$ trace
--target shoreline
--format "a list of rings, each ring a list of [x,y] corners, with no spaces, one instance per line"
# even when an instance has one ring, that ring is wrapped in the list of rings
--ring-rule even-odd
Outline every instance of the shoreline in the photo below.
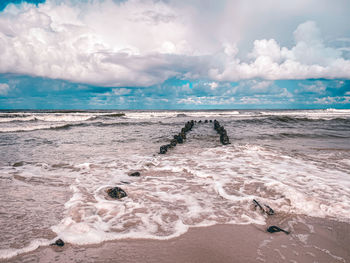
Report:
[[[333,262],[350,262],[350,224],[327,219],[297,216],[293,218],[288,218],[280,216],[268,218],[267,225],[229,225],[225,224],[206,227],[192,227],[184,234],[178,237],[167,240],[141,239],[132,239],[109,241],[94,245],[79,246],[68,244],[61,248],[52,246],[48,247],[41,247],[31,252],[25,253],[12,258],[0,261],[1,262],[125,262],[163,262],[167,263],[180,262],[219,262],[223,263],[230,262]],[[282,225],[292,232],[288,235],[282,232],[274,233],[267,233],[265,229],[273,223]]]

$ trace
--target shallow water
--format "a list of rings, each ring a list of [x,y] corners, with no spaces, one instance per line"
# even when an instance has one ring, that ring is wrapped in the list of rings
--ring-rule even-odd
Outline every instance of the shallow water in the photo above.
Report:
[[[221,223],[240,224],[265,224],[267,218],[252,207],[252,200],[256,199],[271,206],[280,213],[308,215],[316,217],[325,217],[340,221],[350,222],[350,110],[317,110],[309,111],[128,111],[121,117],[118,112],[108,111],[52,112],[0,112],[0,194],[1,200],[0,215],[0,258],[9,257],[50,243],[57,236],[70,243],[77,244],[98,243],[107,240],[134,238],[168,239],[182,234],[192,226],[203,226]],[[212,123],[196,123],[185,143],[169,150],[166,155],[158,155],[159,147],[167,143],[179,132],[186,122],[192,120],[218,120],[226,128],[231,144],[222,147]],[[107,197],[106,189],[112,186],[120,186],[128,193],[128,197],[121,200],[112,200]],[[141,171],[141,177],[128,177],[131,171]]]

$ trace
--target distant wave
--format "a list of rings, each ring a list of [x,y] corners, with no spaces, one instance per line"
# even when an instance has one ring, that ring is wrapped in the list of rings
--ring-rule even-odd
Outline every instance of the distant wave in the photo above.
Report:
[[[140,126],[159,125],[175,125],[172,123],[152,122],[148,122],[147,121],[143,122],[110,122],[112,123],[104,122],[92,122],[88,123],[84,122],[64,123],[58,124],[57,125],[51,124],[36,125],[28,126],[6,127],[0,127],[0,133],[17,132],[27,132],[39,130],[62,130],[69,129],[75,127],[84,127],[93,126],[97,127],[122,126],[129,126],[136,125]]]
[[[37,121],[37,119],[33,116],[28,116],[24,117],[0,117],[0,123],[17,122],[26,122]]]
[[[121,117],[125,116],[125,113],[113,113],[109,114],[104,114],[97,116],[98,118],[101,117]]]
[[[342,117],[338,116],[326,117],[321,117],[317,118],[313,117],[307,117],[297,116],[299,117],[291,116],[270,116],[266,118],[267,120],[274,122],[290,123],[311,122],[334,122],[338,121],[339,122],[343,122],[347,123],[350,122],[350,117]]]
[[[350,134],[348,135],[337,134],[325,133],[281,133],[277,133],[279,134],[267,135],[260,135],[260,139],[262,137],[267,137],[271,139],[275,139],[278,140],[287,138],[292,139],[300,138],[311,139],[325,139],[330,138],[328,139],[335,138],[350,138]]]
[[[68,129],[74,126],[85,126],[85,124],[83,123],[72,123],[70,124],[50,125],[38,125],[34,126],[14,127],[1,127],[0,129],[0,133],[15,132],[26,132],[40,130],[57,130]]]
[[[61,113],[55,113],[30,113],[16,114],[12,113],[0,114],[0,123],[15,122],[29,122],[33,121],[52,122],[81,122],[95,120],[95,119],[114,118],[125,116],[125,113],[106,113],[108,114],[103,113],[99,114],[87,113],[69,113],[65,114]]]

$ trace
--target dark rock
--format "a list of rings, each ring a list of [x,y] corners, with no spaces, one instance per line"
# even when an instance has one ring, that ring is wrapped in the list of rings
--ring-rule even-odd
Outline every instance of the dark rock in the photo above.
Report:
[[[291,233],[287,231],[280,228],[276,226],[269,226],[271,227],[267,228],[267,232],[271,233],[278,232],[283,232],[287,234]]]
[[[164,145],[160,147],[160,152],[158,153],[162,154],[165,154],[167,152],[168,148],[166,145]]]
[[[220,135],[227,134],[227,133],[223,126],[220,126],[216,129],[217,131]]]
[[[174,139],[170,141],[172,142],[169,144],[173,147],[175,147],[177,145],[177,141],[178,140]]]
[[[230,144],[229,139],[227,135],[221,135],[220,138],[220,142],[224,145]]]
[[[198,123],[202,123],[202,121],[200,119]]]
[[[177,143],[182,144],[183,142],[183,138],[181,136],[177,135],[175,135],[174,138],[175,139],[177,140]]]
[[[122,189],[118,187],[115,187],[107,189],[107,194],[111,197],[116,199],[120,199],[125,197],[127,196],[126,192]]]
[[[205,120],[204,123],[208,123],[208,120]]]
[[[271,207],[265,204],[264,203],[265,209],[263,210],[267,213],[266,214],[270,215],[274,215],[275,212],[274,211]]]
[[[257,200],[253,199],[253,204],[254,202],[255,207],[259,207],[262,212],[267,214],[268,215],[274,215],[275,212],[274,211],[271,207],[265,204],[263,205],[260,204]]]
[[[62,239],[58,239],[55,241],[56,242],[49,245],[56,245],[60,247],[63,247],[65,244],[63,240]]]
[[[180,136],[184,139],[186,139],[186,134],[183,132],[182,132],[178,135]]]
[[[128,175],[130,176],[139,177],[140,176],[140,172],[134,172],[130,174]]]
[[[18,162],[17,162],[12,165],[14,167],[19,167],[24,165],[25,163],[22,161]]]
[[[212,120],[210,120],[210,123],[212,123]]]
[[[216,130],[220,127],[220,123],[216,120],[214,120],[214,129]]]

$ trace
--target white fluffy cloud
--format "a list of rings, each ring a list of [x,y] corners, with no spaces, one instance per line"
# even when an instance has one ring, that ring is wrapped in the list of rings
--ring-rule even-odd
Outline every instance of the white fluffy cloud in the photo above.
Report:
[[[72,0],[48,0],[45,4],[41,4],[37,7],[25,3],[18,8],[10,6],[0,14],[0,73],[14,73],[62,79],[77,82],[97,85],[121,87],[126,86],[147,86],[161,83],[170,77],[189,78],[203,78],[215,82],[259,78],[270,80],[282,79],[329,78],[350,78],[350,61],[343,58],[341,50],[327,46],[316,23],[311,21],[300,24],[294,32],[295,44],[291,47],[282,47],[275,38],[255,40],[253,48],[246,57],[241,58],[238,47],[244,41],[244,30],[252,23],[246,19],[253,17],[259,9],[265,16],[267,12],[266,6],[276,5],[276,0],[269,0],[264,5],[254,2],[262,8],[248,9],[247,2],[255,1],[214,1],[174,1],[132,0],[117,2],[111,0],[89,1],[77,4]],[[304,12],[309,5],[297,0],[295,4],[280,11],[285,14]],[[321,13],[324,0],[315,8]],[[210,87],[215,90],[215,85]]]
[[[227,61],[225,68],[221,71],[215,68],[210,70],[210,76],[219,81],[234,81],[242,79],[259,78],[272,80],[281,79],[296,79],[319,78],[350,78],[350,60],[346,60],[341,57],[341,52],[335,48],[327,47],[320,36],[320,31],[314,21],[308,21],[300,24],[294,32],[294,35],[296,44],[290,49],[286,47],[282,47],[273,39],[268,40],[264,39],[255,41],[253,50],[248,56],[253,60],[250,62],[242,62],[237,58]]]

